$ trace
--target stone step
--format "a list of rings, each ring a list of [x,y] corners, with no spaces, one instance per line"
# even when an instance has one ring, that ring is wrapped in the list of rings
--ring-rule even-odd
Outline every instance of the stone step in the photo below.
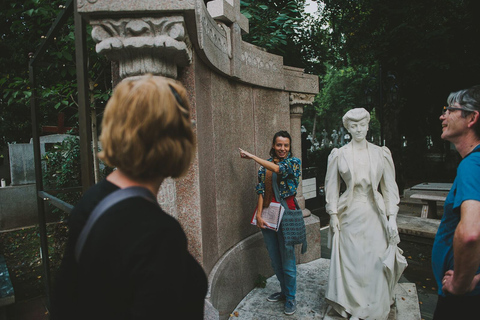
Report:
[[[401,214],[397,214],[397,222],[398,230],[400,234],[404,234],[411,235],[424,238],[434,239],[440,223],[440,220],[436,219],[431,219],[405,215]]]
[[[297,265],[297,310],[295,314],[291,316],[285,316],[283,312],[283,302],[269,302],[265,299],[269,294],[279,291],[279,283],[275,276],[270,277],[267,281],[265,288],[256,288],[249,293],[244,298],[231,313],[230,320],[273,319],[300,319],[304,320],[311,319],[319,320],[323,319],[327,319],[326,314],[328,306],[325,300],[324,295],[328,279],[330,260],[321,258],[304,264]],[[421,316],[418,299],[417,290],[414,283],[405,282],[397,284],[395,288],[395,302],[391,309],[388,320],[420,320]]]

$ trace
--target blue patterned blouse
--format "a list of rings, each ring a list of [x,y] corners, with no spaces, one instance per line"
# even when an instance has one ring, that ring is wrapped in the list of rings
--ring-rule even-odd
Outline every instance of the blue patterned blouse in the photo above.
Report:
[[[281,180],[279,185],[280,197],[285,198],[295,195],[297,192],[297,188],[299,183],[299,179],[301,175],[301,160],[295,157],[292,157],[290,152],[287,158],[278,163],[279,167],[279,171],[278,176]],[[264,194],[265,190],[265,179],[266,171],[265,167],[261,166],[258,172],[258,183],[256,187],[256,194]],[[271,157],[268,161],[272,162],[273,160]]]

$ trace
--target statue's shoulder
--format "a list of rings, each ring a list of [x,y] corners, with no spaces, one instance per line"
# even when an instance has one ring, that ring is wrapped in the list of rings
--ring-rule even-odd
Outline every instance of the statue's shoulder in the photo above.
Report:
[[[379,146],[369,142],[367,142],[368,147],[370,150],[374,150],[376,152],[385,154],[389,154],[390,152],[388,148],[384,146]]]
[[[390,157],[391,157],[391,152],[388,147],[384,146],[381,147],[383,152],[385,156]]]
[[[342,148],[338,149],[340,148],[333,148],[330,153],[328,157],[328,162],[332,161],[333,160],[338,157],[340,151],[339,150],[343,148],[342,146]]]

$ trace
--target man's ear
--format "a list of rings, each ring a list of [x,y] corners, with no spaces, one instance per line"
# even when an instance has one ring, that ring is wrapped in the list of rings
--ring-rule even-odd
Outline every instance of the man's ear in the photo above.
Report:
[[[469,121],[468,126],[469,127],[471,127],[480,121],[479,118],[480,118],[480,114],[479,111],[473,111],[471,115],[472,116]]]

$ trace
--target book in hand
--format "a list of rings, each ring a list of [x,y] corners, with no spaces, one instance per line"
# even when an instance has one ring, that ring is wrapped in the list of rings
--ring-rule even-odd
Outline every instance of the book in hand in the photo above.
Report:
[[[267,228],[276,231],[278,231],[281,222],[285,209],[280,203],[272,201],[268,208],[263,208],[262,213],[262,217],[266,224],[267,224]],[[257,221],[256,217],[257,213],[257,209],[256,208],[251,221],[251,225],[257,225]]]

